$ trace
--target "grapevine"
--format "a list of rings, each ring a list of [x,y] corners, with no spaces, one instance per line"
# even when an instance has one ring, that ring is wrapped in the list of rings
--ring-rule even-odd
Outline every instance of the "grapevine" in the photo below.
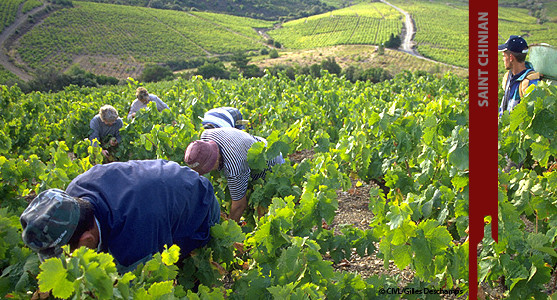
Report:
[[[125,120],[121,133],[122,141],[114,155],[120,160],[161,158],[183,163],[183,151],[202,131],[200,118],[207,109],[218,106],[239,106],[245,119],[250,120],[249,133],[267,138],[267,147],[253,147],[249,152],[254,169],[261,158],[275,157],[280,151],[286,159],[286,164],[274,166],[265,179],[252,182],[248,196],[251,208],[244,214],[245,226],[241,227],[225,218],[211,229],[212,240],[207,246],[196,250],[182,261],[172,261],[176,249],[168,245],[168,251],[130,273],[118,274],[112,266],[109,255],[81,249],[40,264],[18,238],[9,239],[9,244],[0,244],[0,252],[30,264],[20,265],[7,260],[3,270],[12,281],[27,276],[18,287],[0,290],[5,295],[15,296],[50,291],[55,297],[154,297],[168,295],[217,299],[278,298],[282,296],[341,299],[347,298],[380,299],[379,289],[398,286],[394,278],[376,275],[365,279],[356,274],[335,271],[332,264],[350,258],[353,252],[361,256],[376,255],[387,265],[393,263],[398,269],[411,268],[416,276],[409,287],[467,290],[468,245],[463,242],[468,221],[468,140],[466,104],[468,82],[450,74],[440,78],[405,71],[389,81],[378,83],[349,81],[323,72],[321,79],[302,75],[291,81],[285,74],[233,81],[206,80],[199,77],[151,84],[145,86],[169,105],[171,109],[158,112],[154,104],[139,112],[133,120]],[[2,87],[0,122],[3,134],[0,163],[3,180],[1,188],[3,213],[10,221],[7,225],[15,238],[21,229],[16,219],[28,200],[48,187],[65,188],[74,177],[102,161],[99,147],[89,146],[87,125],[102,104],[111,104],[124,116],[139,82],[131,80],[127,86],[88,88],[69,87],[58,93],[21,93],[17,87]],[[359,229],[349,225],[329,230],[322,223],[331,223],[338,208],[337,191],[351,188],[351,178],[384,184],[385,191],[377,186],[370,190],[369,206],[375,216],[368,229]],[[227,212],[230,199],[224,179],[216,173],[208,175],[223,212]],[[287,157],[303,149],[315,152],[312,158],[295,163]],[[71,285],[60,286],[49,278],[70,281]],[[257,218],[256,207],[266,208],[267,214]]]

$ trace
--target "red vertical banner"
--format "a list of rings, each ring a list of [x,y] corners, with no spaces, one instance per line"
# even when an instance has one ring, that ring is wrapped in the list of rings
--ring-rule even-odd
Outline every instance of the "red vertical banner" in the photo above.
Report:
[[[470,299],[476,299],[478,290],[478,259],[477,246],[483,238],[484,232],[484,217],[491,216],[492,236],[497,243],[498,239],[498,98],[498,62],[499,56],[497,48],[498,44],[498,1],[470,0],[469,5],[469,155],[469,229],[469,275]]]

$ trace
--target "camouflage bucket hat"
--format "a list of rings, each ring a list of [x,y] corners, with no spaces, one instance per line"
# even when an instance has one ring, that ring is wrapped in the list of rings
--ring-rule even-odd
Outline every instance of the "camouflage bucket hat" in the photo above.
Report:
[[[49,189],[39,194],[29,205],[21,215],[20,220],[23,229],[22,238],[25,244],[34,251],[38,253],[41,261],[55,256],[59,256],[62,252],[61,247],[68,243],[76,228],[79,221],[80,215],[79,205],[76,200],[65,192],[59,189]]]

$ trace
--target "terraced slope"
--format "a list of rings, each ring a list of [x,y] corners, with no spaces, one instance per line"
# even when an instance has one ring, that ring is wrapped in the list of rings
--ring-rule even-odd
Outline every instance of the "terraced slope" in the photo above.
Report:
[[[415,49],[422,55],[428,58],[458,66],[467,67],[468,63],[468,6],[457,1],[445,1],[441,2],[437,1],[415,1],[393,0],[391,2],[409,13],[415,23],[416,29],[416,33],[414,38],[415,44]]]
[[[391,34],[398,35],[401,33],[403,22],[403,17],[399,12],[383,3],[374,2],[372,3],[361,3],[353,6],[327,13],[296,20],[284,23],[282,27],[269,32],[270,36],[281,42],[284,47],[295,49],[304,49],[338,45],[357,44],[367,44],[378,45],[387,41]]]
[[[22,37],[16,45],[16,55],[26,64],[34,69],[52,65],[64,68],[75,62],[79,62],[123,72],[137,70],[145,62],[163,63],[172,59],[224,54],[239,50],[243,51],[260,49],[264,41],[262,37],[258,36],[252,27],[272,27],[272,22],[229,16],[225,18],[229,21],[216,21],[214,14],[202,13],[191,14],[184,12],[85,2],[75,2],[73,8],[68,8],[57,11]]]
[[[520,35],[524,37],[529,44],[538,43],[542,43],[542,42],[557,46],[557,23],[553,22],[546,22],[542,24],[538,24],[536,18],[529,15],[527,9],[519,8],[500,7],[498,12],[499,18],[499,39],[501,43],[504,43],[510,35]],[[557,6],[554,5],[555,9],[557,9]]]

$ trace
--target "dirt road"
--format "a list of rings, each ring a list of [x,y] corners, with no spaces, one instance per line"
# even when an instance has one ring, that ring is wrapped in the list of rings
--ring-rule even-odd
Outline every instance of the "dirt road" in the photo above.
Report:
[[[401,47],[402,51],[406,52],[415,56],[422,57],[420,54],[413,49],[414,44],[413,37],[416,32],[412,19],[409,13],[390,3],[384,0],[380,0],[381,2],[390,6],[397,10],[405,16],[405,35],[403,38]]]
[[[415,43],[413,40],[416,30],[414,23],[409,13],[390,3],[384,0],[379,1],[390,6],[397,10],[405,16],[405,34],[402,41],[402,44],[399,50],[410,54],[416,57],[429,61],[453,67],[457,67],[452,65],[445,63],[433,60],[425,57],[413,49]]]

